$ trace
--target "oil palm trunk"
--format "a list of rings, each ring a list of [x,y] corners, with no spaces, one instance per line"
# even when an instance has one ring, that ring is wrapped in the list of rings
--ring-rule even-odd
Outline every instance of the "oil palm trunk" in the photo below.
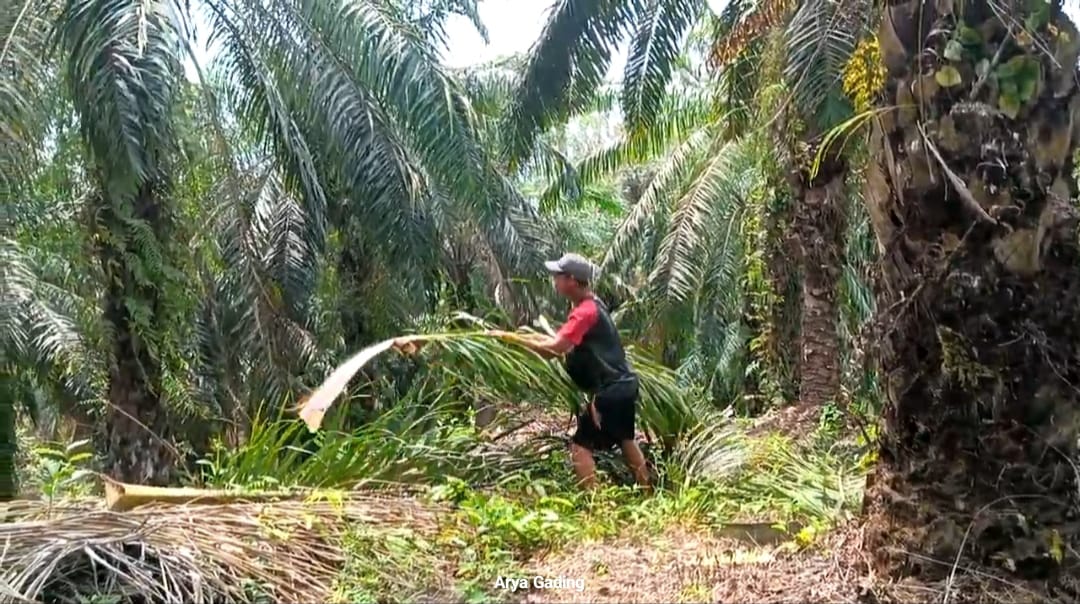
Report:
[[[795,204],[794,226],[802,264],[799,383],[799,402],[806,407],[819,407],[835,400],[839,392],[841,380],[839,358],[837,295],[841,271],[845,229],[844,192],[847,169],[842,158],[832,157],[816,171],[801,170],[794,179]]]
[[[17,494],[18,488],[15,456],[16,458],[17,446],[15,402],[12,398],[0,397],[0,502],[13,499]],[[0,388],[0,392],[12,392],[12,389]],[[11,380],[12,376],[5,376],[0,379]]]
[[[75,108],[90,162],[87,171],[97,191],[88,215],[97,258],[104,272],[102,304],[113,353],[109,370],[108,401],[103,437],[98,440],[106,473],[122,481],[160,485],[168,482],[177,463],[164,403],[162,358],[180,346],[170,336],[168,291],[183,287],[170,264],[171,180],[177,153],[174,119],[183,71],[177,57],[182,26],[175,18],[176,12],[159,0],[66,3],[55,21],[56,39],[69,95]]]
[[[867,203],[884,260],[877,290],[881,373],[888,394],[879,464],[866,492],[871,545],[879,553],[878,562],[895,574],[948,574],[957,561],[998,565],[1026,577],[1052,578],[1076,552],[1077,452],[1080,418],[1080,254],[1072,207],[1077,192],[1072,170],[1080,126],[1080,105],[1075,78],[1080,32],[1048,3],[976,1],[963,3],[915,1],[889,7],[878,35],[888,76],[881,116],[874,127]]]
[[[164,486],[170,482],[177,460],[169,440],[169,424],[162,398],[162,368],[160,360],[151,350],[146,334],[147,317],[161,317],[162,302],[158,284],[149,283],[137,273],[142,265],[129,251],[110,242],[127,240],[130,236],[124,221],[110,211],[111,205],[102,208],[98,255],[107,283],[104,302],[104,318],[112,330],[113,362],[109,370],[108,392],[109,408],[106,416],[103,446],[103,470],[113,478],[130,483]],[[131,203],[135,214],[146,218],[160,241],[164,239],[165,216],[158,186],[148,181]],[[159,324],[156,329],[166,328]]]

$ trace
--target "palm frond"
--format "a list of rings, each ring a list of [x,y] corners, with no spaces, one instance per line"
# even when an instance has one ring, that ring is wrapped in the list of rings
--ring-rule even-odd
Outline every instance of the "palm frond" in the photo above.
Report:
[[[708,151],[712,141],[712,133],[708,130],[699,130],[687,138],[684,142],[674,149],[649,183],[641,197],[632,207],[612,238],[601,265],[605,272],[609,267],[636,256],[635,251],[642,248],[652,233],[648,230],[648,223],[661,215],[665,216],[669,213],[658,211],[667,200],[666,196],[671,189],[693,172]]]
[[[661,243],[658,255],[649,278],[651,296],[657,302],[677,304],[690,300],[701,284],[707,263],[702,262],[704,248],[719,244],[722,248],[727,248],[737,241],[741,215],[754,180],[757,159],[753,156],[754,147],[746,141],[737,141],[723,145],[701,166],[696,175],[675,201],[670,226]],[[706,232],[716,230],[724,233],[718,241],[707,239]]]
[[[624,75],[622,95],[622,107],[628,131],[633,135],[647,130],[660,109],[672,71],[673,64],[680,55],[683,37],[705,10],[704,0],[644,0],[645,4],[632,40]]]
[[[51,373],[55,374],[71,396],[83,400],[93,397],[103,378],[104,368],[95,364],[95,355],[87,348],[78,319],[79,314],[92,304],[82,300],[68,291],[42,280],[39,276],[39,269],[17,241],[3,236],[0,240],[0,344],[2,362],[37,368],[43,377]]]
[[[666,306],[686,302],[696,289],[701,279],[701,267],[697,262],[702,243],[705,228],[710,222],[712,211],[712,203],[717,195],[718,180],[722,177],[722,154],[710,159],[702,166],[689,187],[675,203],[668,231],[661,241],[656,264],[648,277],[650,297]]]
[[[791,84],[796,108],[817,132],[825,132],[848,117],[852,111],[850,103],[842,93],[841,82],[843,70],[855,47],[865,16],[860,14],[860,0],[809,0],[800,4],[788,27],[788,60],[784,76]]]
[[[673,146],[677,145],[693,132],[720,118],[716,116],[707,100],[694,95],[679,95],[665,98],[660,113],[655,116],[648,128],[635,134],[631,134],[614,144],[591,154],[553,180],[541,196],[541,203],[549,207],[569,197],[631,165],[648,163],[660,157]]]
[[[210,602],[222,598],[238,602],[254,602],[264,599],[294,601],[317,596],[328,597],[335,574],[344,560],[334,546],[352,524],[367,524],[375,527],[403,523],[424,534],[438,526],[438,508],[409,499],[368,494],[315,492],[304,498],[274,503],[241,503],[225,505],[147,506],[120,513],[78,506],[21,511],[28,519],[0,524],[0,537],[6,545],[0,552],[0,583],[28,601],[80,602],[98,598],[126,599],[136,594],[162,601]]]
[[[531,49],[525,71],[520,75],[505,127],[509,134],[507,156],[511,170],[515,170],[530,155],[538,135],[582,108],[599,88],[611,59],[613,47],[632,24],[639,8],[640,0],[560,0],[552,9],[542,33]]]
[[[792,0],[733,0],[727,4],[716,20],[713,34],[714,44],[709,59],[710,66],[716,70],[723,70],[745,52],[751,43],[787,20],[796,5]]]
[[[57,21],[59,39],[65,53],[65,70],[86,139],[96,161],[102,166],[103,191],[109,200],[132,199],[147,183],[160,181],[175,142],[169,117],[182,71],[176,52],[180,25],[175,15],[163,10],[146,11],[143,3],[130,0],[75,0],[67,3]],[[140,229],[131,222],[133,232]]]
[[[35,165],[36,145],[44,136],[45,121],[41,108],[47,105],[45,95],[56,83],[55,70],[51,70],[45,59],[48,54],[48,38],[52,23],[59,9],[59,2],[51,0],[5,0],[0,6],[0,198],[11,199],[17,187],[28,179],[31,167]]]

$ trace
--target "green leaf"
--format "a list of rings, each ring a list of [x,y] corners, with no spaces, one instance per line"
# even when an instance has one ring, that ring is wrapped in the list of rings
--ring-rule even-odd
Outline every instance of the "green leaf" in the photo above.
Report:
[[[704,3],[684,0],[655,0],[646,5],[638,21],[628,56],[623,81],[622,104],[628,130],[642,132],[650,126],[660,109],[671,77],[672,68],[680,56],[682,38],[687,30],[697,21],[701,12],[705,7]]]
[[[1018,55],[1005,62],[997,68],[997,75],[999,79],[1006,80],[1022,79],[1038,77],[1041,72],[1041,66],[1038,59],[1030,55]]]
[[[1036,95],[1039,81],[1038,78],[1026,78],[1019,81],[1018,86],[1018,99],[1022,102],[1027,102],[1033,99]]]
[[[1024,55],[1019,62],[1018,77],[1026,79],[1031,79],[1038,78],[1041,74],[1041,63],[1037,58],[1029,55]]]
[[[984,58],[977,63],[975,67],[976,75],[980,78],[985,77],[990,67],[990,63],[989,60]]]
[[[1011,119],[1015,119],[1017,116],[1021,107],[1021,103],[1016,96],[1009,94],[1002,94],[998,100],[998,108]]]
[[[977,29],[961,24],[957,31],[957,39],[965,46],[971,47],[981,45],[983,41],[981,33]]]
[[[960,72],[954,67],[950,65],[947,65],[940,68],[935,75],[935,79],[938,84],[944,88],[952,87],[962,83],[962,78]]]
[[[949,41],[944,51],[943,55],[947,60],[957,62],[963,58],[964,46],[959,41],[954,39]]]
[[[995,73],[1000,80],[1010,80],[1016,76],[1017,64],[1015,58],[1007,62],[998,66]]]
[[[1030,0],[1027,7],[1033,11],[1025,18],[1025,28],[1031,32],[1035,32],[1049,22],[1049,3],[1043,0]]]

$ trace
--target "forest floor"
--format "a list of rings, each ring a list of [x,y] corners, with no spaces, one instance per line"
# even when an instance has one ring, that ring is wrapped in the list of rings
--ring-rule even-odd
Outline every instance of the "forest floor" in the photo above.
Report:
[[[911,578],[898,583],[876,575],[863,542],[864,528],[856,521],[825,536],[811,548],[796,548],[792,542],[760,544],[675,528],[660,535],[581,544],[573,548],[532,561],[528,567],[531,576],[583,579],[580,583],[564,589],[531,589],[523,597],[507,599],[529,603],[686,602],[787,604],[796,602],[822,604],[910,604],[995,602],[999,604],[1069,601],[1047,597],[1043,585],[1022,585],[984,572],[959,570],[951,579],[929,582]]]
[[[333,587],[326,599],[347,602],[506,602],[515,604],[585,602],[784,602],[884,604],[1048,602],[1038,592],[979,572],[957,570],[949,581],[931,584],[908,581],[899,585],[874,575],[864,542],[860,508],[870,448],[859,444],[863,428],[840,428],[828,411],[792,407],[749,421],[737,421],[738,431],[748,437],[741,450],[722,449],[735,460],[721,479],[669,475],[667,487],[650,496],[618,483],[618,463],[607,462],[603,488],[589,495],[570,487],[564,452],[553,450],[526,470],[502,470],[499,483],[481,487],[449,479],[445,484],[375,502],[358,502],[360,522],[349,521],[332,548],[343,564],[315,583]],[[512,449],[540,438],[565,438],[572,426],[566,419],[526,411],[504,424],[525,427],[510,431],[495,426],[489,447]],[[258,535],[263,506],[245,503],[218,520],[213,513],[189,511],[172,522],[179,531],[198,513],[206,535],[237,534],[236,517],[248,518],[244,524]],[[280,543],[286,557],[268,564],[282,564],[280,575],[302,572],[295,563],[325,550],[328,543],[313,532],[303,542]],[[204,582],[235,578],[234,556],[224,560],[224,574],[215,579],[212,569],[189,567]],[[164,557],[178,545],[167,539],[146,545]],[[250,558],[259,559],[266,544],[249,535]],[[211,557],[219,554],[214,536],[199,546]],[[295,500],[292,513],[310,516],[306,503]],[[28,552],[37,561],[36,546],[27,542]]]
[[[955,569],[950,579],[939,581],[905,580],[899,583],[877,575],[864,542],[865,527],[856,509],[817,525],[819,533],[799,531],[797,526],[786,530],[767,520],[776,510],[764,509],[756,523],[744,510],[737,513],[741,522],[704,523],[674,519],[660,523],[631,524],[612,535],[573,540],[559,547],[538,553],[521,562],[515,575],[528,583],[515,590],[492,588],[480,600],[525,604],[634,602],[793,603],[923,604],[933,602],[960,603],[969,602],[1028,603],[1048,601],[1039,587],[1008,582],[984,572]],[[813,441],[824,425],[821,409],[787,407],[742,424],[749,438],[763,442],[778,435],[799,435],[793,442],[797,449],[812,455]],[[864,427],[851,427],[830,437],[840,441],[856,439]],[[560,431],[559,422],[538,422],[536,430]],[[947,569],[951,561],[941,561]]]
[[[762,602],[856,602],[868,588],[859,529],[837,531],[816,547],[801,552],[790,543],[754,544],[742,539],[726,538],[703,532],[673,528],[660,535],[580,544],[570,549],[535,560],[528,567],[535,576],[581,578],[583,589],[539,589],[528,593],[525,602]]]

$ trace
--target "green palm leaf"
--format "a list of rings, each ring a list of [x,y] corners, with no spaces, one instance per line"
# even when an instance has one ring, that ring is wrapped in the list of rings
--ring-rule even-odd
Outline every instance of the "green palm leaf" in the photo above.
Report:
[[[642,249],[652,234],[648,227],[651,221],[655,221],[658,215],[667,215],[667,212],[659,212],[660,208],[664,206],[667,194],[679,182],[693,172],[708,151],[712,140],[712,133],[707,130],[700,130],[687,138],[684,142],[674,149],[649,183],[639,201],[633,205],[614,235],[602,262],[602,267],[606,270],[610,267],[624,262],[633,257],[637,257],[636,251]]]
[[[541,202],[546,207],[574,201],[573,196],[619,171],[635,165],[647,163],[663,156],[668,150],[682,142],[693,132],[723,118],[716,115],[709,101],[697,95],[679,95],[664,98],[660,113],[654,117],[648,128],[628,136],[608,147],[595,152],[564,171],[558,178],[549,180],[550,184],[541,195]]]
[[[628,130],[632,134],[643,132],[651,126],[652,121],[659,111],[671,76],[673,66],[680,54],[683,39],[686,33],[705,11],[704,0],[643,0],[645,5],[638,22],[626,64],[622,94],[622,106]]]
[[[788,46],[788,62],[785,68],[785,78],[792,83],[792,91],[797,110],[820,132],[825,132],[851,115],[851,107],[840,87],[843,70],[853,51],[861,30],[860,0],[809,0],[800,4],[787,30]]]
[[[9,199],[20,185],[28,179],[35,162],[35,143],[43,138],[46,113],[40,109],[48,104],[45,94],[55,83],[56,74],[43,59],[46,54],[51,23],[58,10],[58,3],[50,0],[4,0],[0,5],[0,199]]]
[[[536,138],[553,124],[562,122],[583,107],[599,88],[611,59],[612,48],[633,23],[641,0],[560,0],[553,8],[541,35],[531,50],[527,65],[519,78],[505,128],[509,134],[507,159],[511,169],[515,170],[531,154]]]

